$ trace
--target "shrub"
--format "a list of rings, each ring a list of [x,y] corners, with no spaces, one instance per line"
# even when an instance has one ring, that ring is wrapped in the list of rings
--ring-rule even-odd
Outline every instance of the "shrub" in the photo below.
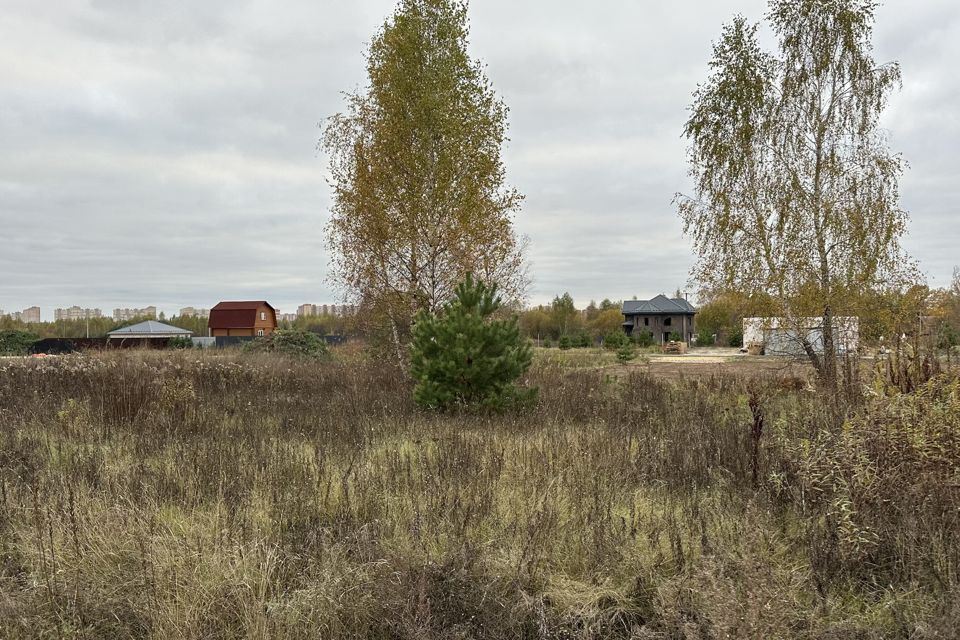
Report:
[[[244,345],[244,350],[254,352],[270,352],[301,357],[320,358],[327,356],[327,347],[324,340],[312,332],[301,330],[278,330],[271,334],[259,338]]]
[[[571,337],[567,335],[564,335],[560,337],[558,345],[561,350],[568,350],[572,348],[573,344]]]
[[[648,331],[644,331],[639,333],[634,336],[634,341],[638,346],[643,347],[648,347],[652,345],[654,341],[652,333]]]
[[[416,383],[414,397],[419,406],[437,409],[474,405],[492,409],[500,409],[532,399],[536,391],[532,389],[519,389],[513,383],[530,368],[532,361],[532,348],[521,335],[516,318],[505,320],[491,319],[502,305],[495,285],[489,286],[468,276],[458,287],[454,299],[444,307],[439,316],[422,313],[418,316],[414,330],[411,365],[411,372]]]
[[[604,342],[603,343],[605,348],[614,350],[617,349],[625,343],[629,342],[629,338],[621,330],[619,330],[609,332],[604,338]]]
[[[192,340],[187,337],[177,337],[172,339],[167,343],[167,347],[173,349],[183,349],[192,348],[193,344]]]
[[[674,342],[681,342],[683,339],[682,335],[678,332],[675,331],[670,334],[670,340]]]
[[[952,325],[944,323],[941,327],[938,336],[938,348],[948,350],[960,344],[960,332],[955,328]]]
[[[588,348],[592,346],[593,342],[592,338],[590,334],[584,331],[579,333],[575,338],[575,346],[581,348]]]
[[[862,415],[853,418],[836,431],[822,431],[812,440],[786,442],[788,472],[774,475],[777,484],[790,487],[790,494],[800,508],[811,511],[811,563],[830,576],[851,576],[872,584],[888,581],[908,580],[940,572],[940,567],[960,567],[960,541],[947,531],[955,532],[960,499],[956,488],[960,470],[960,378],[946,374],[930,379],[913,393],[877,397]]]
[[[742,327],[734,328],[730,335],[728,343],[730,347],[739,347],[743,346],[743,336]]]
[[[0,355],[24,355],[29,353],[30,346],[40,338],[36,335],[26,331],[12,330],[0,331]]]
[[[713,346],[715,343],[715,338],[713,334],[706,330],[701,330],[697,335],[697,342],[696,340],[698,346]]]

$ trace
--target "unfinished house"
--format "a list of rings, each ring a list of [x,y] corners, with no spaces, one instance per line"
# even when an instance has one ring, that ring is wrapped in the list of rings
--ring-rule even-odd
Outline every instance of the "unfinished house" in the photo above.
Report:
[[[695,320],[696,310],[686,299],[680,298],[671,299],[661,294],[650,300],[633,300],[624,302],[622,310],[624,317],[623,329],[627,335],[638,335],[645,332],[650,333],[655,343],[662,344],[669,342],[676,333],[682,342],[692,343],[695,333]]]

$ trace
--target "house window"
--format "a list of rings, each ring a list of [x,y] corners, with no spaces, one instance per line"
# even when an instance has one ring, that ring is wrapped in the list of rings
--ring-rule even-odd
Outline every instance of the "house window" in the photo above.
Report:
[[[649,326],[649,319],[650,318],[646,317],[644,319],[644,324],[645,326]]]
[[[261,321],[265,321],[266,319],[266,313],[264,312],[260,312],[260,319]]]
[[[672,324],[672,319],[671,317],[667,317],[664,321],[664,326],[671,326]]]
[[[263,337],[264,335],[264,331],[263,329],[259,329],[257,332],[257,336],[259,337]]]

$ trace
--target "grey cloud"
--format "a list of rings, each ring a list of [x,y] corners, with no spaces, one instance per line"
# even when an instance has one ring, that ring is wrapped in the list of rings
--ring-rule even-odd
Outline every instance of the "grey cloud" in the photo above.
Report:
[[[43,3],[10,0],[0,26],[0,218],[4,242],[0,255],[0,307],[8,310],[39,303],[49,317],[53,307],[77,303],[103,307],[158,304],[170,311],[187,304],[209,306],[221,298],[267,297],[285,310],[305,301],[334,301],[336,294],[325,281],[328,259],[321,234],[329,206],[325,158],[316,151],[320,121],[343,108],[341,92],[364,85],[364,48],[394,6],[393,0],[342,3],[241,1],[165,2],[102,0]],[[602,0],[593,3],[478,0],[471,6],[473,55],[484,60],[494,86],[511,108],[511,141],[505,151],[509,180],[527,196],[516,227],[531,237],[535,303],[567,290],[582,304],[592,298],[644,296],[681,287],[694,260],[671,203],[674,192],[689,190],[681,130],[692,90],[704,78],[712,41],[736,11],[758,21],[766,10],[763,0],[663,3]],[[960,52],[960,9],[951,0],[891,0],[878,12],[877,58],[902,62],[905,83],[884,121],[894,148],[903,151],[912,166],[902,181],[903,202],[914,218],[907,244],[935,284],[943,284],[957,261],[958,143],[960,86],[950,64]]]

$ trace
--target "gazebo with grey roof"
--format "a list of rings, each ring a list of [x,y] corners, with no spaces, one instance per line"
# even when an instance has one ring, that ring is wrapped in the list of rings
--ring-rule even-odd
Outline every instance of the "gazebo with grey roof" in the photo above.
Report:
[[[122,344],[128,341],[133,341],[139,343],[148,343],[155,344],[161,341],[165,344],[169,339],[178,338],[189,338],[193,335],[191,331],[152,320],[148,320],[140,323],[118,329],[108,333],[108,337],[111,344],[118,343]]]

